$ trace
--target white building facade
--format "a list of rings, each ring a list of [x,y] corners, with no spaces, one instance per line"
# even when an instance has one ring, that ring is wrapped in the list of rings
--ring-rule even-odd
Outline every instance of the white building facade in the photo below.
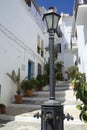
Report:
[[[46,62],[48,62],[49,52],[48,50],[46,53],[46,47],[50,48],[49,47],[49,38],[48,34],[45,29],[43,24],[42,17],[43,14],[46,10],[44,8],[40,8],[41,12],[41,15],[39,9],[35,1],[33,0],[1,0],[0,3],[0,102],[5,104],[8,105],[12,102],[14,101],[14,97],[13,97],[16,91],[16,88],[13,83],[10,79],[6,74],[7,73],[11,73],[13,69],[17,72],[19,67],[20,69],[21,75],[21,79],[24,79],[27,75],[29,80],[31,77],[35,77],[39,74],[43,74],[43,67]],[[69,14],[65,14],[61,13],[61,18],[59,22],[58,32],[57,36],[55,33],[55,46],[58,45],[58,60],[64,62],[64,67],[66,71],[68,67],[69,67],[75,64],[75,63],[77,56],[71,49],[71,44],[70,46],[71,41],[70,37],[72,33],[71,27],[72,25],[72,16],[67,15]]]
[[[61,19],[59,25],[60,28],[62,33],[58,39],[58,44],[62,45],[61,46],[61,49],[58,49],[58,60],[63,61],[65,70],[67,70],[67,68],[72,66],[75,65],[75,61],[76,57],[74,53],[72,52],[70,42],[71,33],[72,21],[72,16],[68,15],[70,14],[65,14],[61,13]]]
[[[36,4],[33,0],[1,0],[0,3],[0,102],[5,104],[8,105],[9,105],[9,103],[13,101],[13,95],[15,94],[16,88],[12,82],[6,74],[7,73],[11,73],[13,69],[14,70],[17,72],[19,67],[20,69],[21,75],[21,79],[24,79],[28,74],[28,78],[34,77],[39,74],[43,73],[43,69],[45,53],[44,51],[45,44],[49,43],[48,42],[48,38],[47,34],[44,34],[44,28],[41,16],[40,15],[39,10]]]
[[[74,10],[73,17],[73,21],[74,21],[72,26],[73,28],[72,35],[73,33],[75,38],[75,33],[77,30],[77,36],[76,34],[77,38],[77,41],[76,41],[78,45],[78,65],[79,71],[86,74],[86,80],[87,78],[87,0],[79,0],[77,1],[75,0]]]

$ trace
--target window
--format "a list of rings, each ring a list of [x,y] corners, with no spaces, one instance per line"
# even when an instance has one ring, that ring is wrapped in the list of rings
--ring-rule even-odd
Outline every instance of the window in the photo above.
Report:
[[[58,53],[61,53],[61,44],[58,44]]]
[[[43,39],[42,41],[39,35],[37,37],[37,51],[39,55],[40,53],[41,57],[43,57],[44,53],[44,44]]]
[[[40,53],[40,36],[38,34],[37,39],[37,51],[39,55]]]
[[[40,54],[40,50],[39,46],[37,46],[37,50],[38,54]]]
[[[34,77],[34,62],[30,60],[28,62],[28,79],[32,79],[30,78]]]
[[[41,64],[38,63],[38,75],[41,75],[42,73],[42,68]]]
[[[42,39],[41,41],[41,55],[43,58],[44,50],[44,44]]]

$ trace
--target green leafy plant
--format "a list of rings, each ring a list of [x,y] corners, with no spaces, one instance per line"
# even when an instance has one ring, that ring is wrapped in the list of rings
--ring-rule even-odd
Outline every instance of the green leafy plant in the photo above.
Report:
[[[47,85],[48,83],[49,85],[49,76],[46,74],[42,74],[44,75],[37,75],[36,79],[40,82],[39,83],[38,86],[42,86],[43,87]]]
[[[68,71],[69,78],[71,79],[75,78],[75,77],[78,72],[78,67],[76,66],[72,66],[67,69]]]
[[[81,104],[76,106],[78,110],[80,110],[81,111],[79,116],[80,120],[84,120],[82,121],[87,122],[87,83],[85,78],[85,74],[83,73],[79,73],[81,72],[77,73],[76,77],[74,78],[76,78],[75,81],[76,84],[73,90],[74,90],[74,93],[76,97],[76,99],[80,99],[82,103]],[[77,81],[79,82],[76,82]]]
[[[79,104],[81,105],[77,105],[76,108],[81,111],[79,117],[81,121],[83,120],[86,124],[87,122],[87,104]]]
[[[23,90],[36,88],[38,86],[39,82],[39,81],[33,78],[29,79],[31,80],[23,80],[21,84],[21,87]]]
[[[33,94],[33,89],[34,89],[38,86],[39,82],[39,81],[33,78],[29,79],[31,80],[24,80],[21,85],[21,87],[23,91],[26,96],[32,96]]]
[[[21,93],[21,82],[22,82],[20,78],[20,68],[18,68],[18,72],[16,73],[14,69],[11,74],[7,73],[8,77],[13,81],[17,88],[16,94],[17,93],[19,96]]]
[[[28,81],[30,82],[30,87],[34,89],[39,85],[39,81],[36,79],[32,78]]]
[[[23,80],[21,84],[22,91],[23,90],[30,89],[32,87],[29,86],[30,84],[29,80]]]

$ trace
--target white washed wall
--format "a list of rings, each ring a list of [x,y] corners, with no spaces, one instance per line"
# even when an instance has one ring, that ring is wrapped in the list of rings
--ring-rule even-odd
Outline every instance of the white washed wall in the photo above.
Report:
[[[62,17],[60,21],[62,33],[62,40],[61,37],[59,41],[61,44],[62,53],[59,53],[58,55],[58,59],[63,61],[64,63],[65,70],[66,69],[69,67],[74,65],[75,61],[74,62],[75,58],[74,60],[74,54],[73,54],[71,49],[70,46],[70,42],[71,30],[72,20],[72,16],[68,16],[66,15],[62,16]],[[66,49],[65,47],[66,44]]]
[[[35,62],[35,77],[37,74],[37,63],[41,63],[43,67],[44,60],[41,56],[37,54],[37,36],[39,33],[40,38],[44,40],[44,43],[46,43],[42,30],[39,27],[37,23],[32,16],[28,9],[26,9],[27,6],[23,4],[23,0],[22,2],[17,0],[0,0],[0,79],[1,89],[0,100],[7,105],[9,105],[9,103],[13,101],[13,96],[15,92],[14,90],[16,89],[16,88],[12,82],[6,74],[7,72],[11,73],[13,69],[17,71],[18,67],[22,68],[21,69],[21,79],[23,79],[28,73],[28,61],[29,59]]]
[[[80,26],[82,25],[78,26],[77,27],[78,42],[78,55],[80,58],[81,63],[78,65],[79,69],[79,71],[86,73],[86,79],[87,77],[87,41],[86,40],[87,38],[86,33],[87,35],[86,29],[87,31],[87,22],[84,27],[84,25]],[[85,30],[84,31],[84,29],[85,29]]]

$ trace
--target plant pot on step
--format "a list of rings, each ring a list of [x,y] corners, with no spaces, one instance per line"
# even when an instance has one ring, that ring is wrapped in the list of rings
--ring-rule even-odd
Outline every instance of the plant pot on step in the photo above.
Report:
[[[33,89],[37,88],[35,87],[38,86],[38,81],[35,79],[33,78],[29,80],[24,80],[21,85],[21,88],[24,92],[26,96],[32,96],[33,94]]]
[[[6,113],[6,106],[4,104],[0,104],[0,114],[2,114]]]
[[[20,73],[20,68],[18,68],[18,72],[16,73],[14,69],[11,73],[12,74],[7,73],[7,76],[12,80],[15,85],[17,89],[16,93],[18,94],[14,96],[15,98],[16,103],[18,104],[22,103],[22,98],[23,98],[21,94],[22,93],[21,86],[23,80],[21,80]]]
[[[23,96],[21,95],[15,95],[15,101],[17,104],[21,104],[23,99]]]
[[[33,89],[26,89],[25,94],[27,95],[25,96],[31,97],[33,94]]]

